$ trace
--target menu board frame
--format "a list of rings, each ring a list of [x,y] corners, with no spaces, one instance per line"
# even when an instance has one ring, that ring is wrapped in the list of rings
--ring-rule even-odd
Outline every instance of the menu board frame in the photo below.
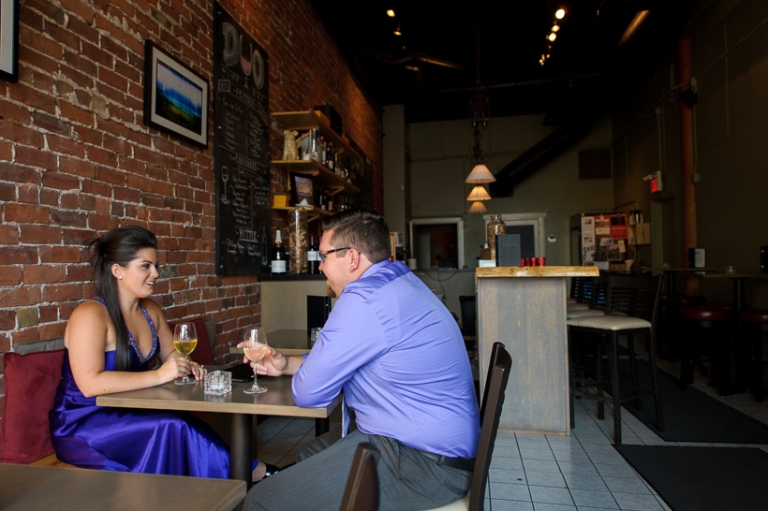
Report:
[[[268,72],[269,62],[267,53],[218,3],[214,2],[214,150],[216,218],[216,273],[220,275],[268,274],[271,232],[270,219],[269,94]]]

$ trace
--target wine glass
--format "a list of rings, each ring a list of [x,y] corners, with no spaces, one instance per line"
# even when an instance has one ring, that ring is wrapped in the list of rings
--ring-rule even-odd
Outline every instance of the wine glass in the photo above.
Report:
[[[198,340],[196,329],[194,324],[190,322],[183,322],[175,325],[173,339],[173,343],[175,350],[189,360],[189,355],[193,352],[196,347]],[[185,375],[183,378],[177,379],[173,382],[178,385],[183,385],[194,384],[195,380]]]
[[[241,37],[241,55],[240,60],[241,68],[246,77],[244,81],[244,88],[248,90],[248,78],[251,74],[252,70],[251,59],[252,61],[252,45],[253,44],[249,43],[250,48],[250,52],[248,54],[248,58],[245,57],[242,52],[242,34]]]
[[[246,332],[244,340],[243,348],[245,356],[252,362],[258,362],[265,356],[268,350],[268,345],[264,329],[260,327],[251,328]],[[259,386],[257,382],[257,371],[254,367],[254,381],[253,386],[245,389],[244,392],[248,394],[258,394],[266,392],[268,388]]]
[[[227,197],[227,185],[229,178],[229,170],[227,166],[223,165],[220,170],[221,174],[221,178],[224,184],[223,189],[223,195],[221,199],[221,203],[228,204],[230,202]]]

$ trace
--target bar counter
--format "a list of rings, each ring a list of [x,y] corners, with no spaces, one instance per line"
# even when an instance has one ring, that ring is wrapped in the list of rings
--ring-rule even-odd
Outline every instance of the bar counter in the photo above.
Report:
[[[574,266],[544,266],[540,267],[504,267],[480,268],[476,269],[479,349],[481,388],[484,388],[492,344],[497,341],[504,343],[513,361],[499,428],[503,430],[566,435],[570,434],[569,413],[568,357],[566,311],[567,277],[595,277],[599,275],[598,267]]]

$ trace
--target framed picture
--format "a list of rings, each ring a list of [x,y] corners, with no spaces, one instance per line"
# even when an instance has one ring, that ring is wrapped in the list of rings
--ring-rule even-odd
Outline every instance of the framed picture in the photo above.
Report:
[[[15,82],[18,78],[18,55],[17,51],[18,43],[18,0],[0,0],[0,77],[6,80]]]
[[[162,50],[148,39],[145,44],[144,111],[144,123],[149,126],[159,128],[181,136],[192,142],[207,147],[208,104],[209,84],[207,80]]]
[[[314,191],[312,179],[309,177],[301,175],[295,173],[291,173],[292,199],[294,206],[301,204],[302,205],[314,205]]]

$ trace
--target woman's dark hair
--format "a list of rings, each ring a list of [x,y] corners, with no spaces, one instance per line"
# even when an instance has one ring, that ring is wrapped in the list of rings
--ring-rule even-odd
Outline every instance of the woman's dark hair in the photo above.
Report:
[[[373,264],[389,258],[391,254],[389,229],[383,216],[375,211],[363,209],[351,209],[339,213],[324,220],[322,227],[323,232],[333,230],[333,236],[330,241],[336,248],[347,247],[354,248],[367,257]]]
[[[116,279],[113,275],[111,269],[113,263],[125,267],[136,257],[139,251],[146,248],[157,249],[156,235],[141,227],[135,226],[127,226],[111,230],[104,236],[86,241],[86,246],[90,247],[92,251],[90,263],[94,271],[95,285],[98,295],[104,300],[107,310],[116,332],[116,360],[117,370],[127,370],[130,366],[130,350],[127,327],[119,305]]]

